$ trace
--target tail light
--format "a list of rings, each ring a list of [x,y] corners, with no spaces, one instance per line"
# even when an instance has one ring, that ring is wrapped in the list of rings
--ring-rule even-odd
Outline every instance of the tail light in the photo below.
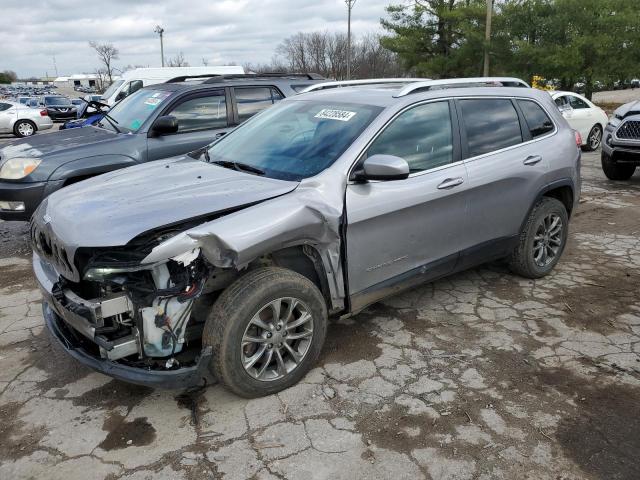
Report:
[[[48,114],[48,113],[46,109],[44,109],[40,111],[40,115],[44,117],[49,115]]]
[[[582,138],[580,133],[578,131],[574,131],[575,135],[575,137],[576,145],[580,148],[583,142],[582,143]]]

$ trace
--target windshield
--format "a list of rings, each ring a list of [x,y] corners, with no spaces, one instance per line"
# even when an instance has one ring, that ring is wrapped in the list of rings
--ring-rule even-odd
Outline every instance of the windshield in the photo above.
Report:
[[[124,82],[124,80],[120,79],[122,80],[117,80],[113,82],[103,94],[103,98],[106,99],[110,98],[113,94]]]
[[[126,133],[136,133],[144,123],[171,94],[173,92],[153,89],[144,89],[138,91],[124,99],[113,107],[108,113],[110,120],[116,123],[117,129],[112,126],[109,120],[102,120],[98,125],[102,127],[120,131]]]
[[[247,165],[264,172],[265,176],[286,180],[299,180],[316,175],[329,166],[342,154],[381,111],[382,107],[344,103],[330,103],[318,101],[294,101],[282,103],[267,110],[253,118],[209,148],[209,157],[211,162],[229,162]]]
[[[45,105],[66,106],[70,106],[72,105],[69,99],[65,97],[45,97]]]

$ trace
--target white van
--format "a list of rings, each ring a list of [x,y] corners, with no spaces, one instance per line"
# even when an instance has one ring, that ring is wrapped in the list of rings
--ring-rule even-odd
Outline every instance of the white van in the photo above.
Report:
[[[163,83],[173,78],[181,76],[214,75],[245,74],[244,70],[242,66],[208,66],[206,67],[175,67],[153,68],[138,68],[124,72],[122,76],[115,80],[104,93],[101,101],[111,106],[136,91],[148,85]]]

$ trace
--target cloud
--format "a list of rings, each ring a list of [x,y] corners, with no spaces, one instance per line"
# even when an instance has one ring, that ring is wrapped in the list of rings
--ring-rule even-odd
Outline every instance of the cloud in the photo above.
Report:
[[[153,31],[155,25],[160,24],[165,28],[165,57],[169,58],[182,51],[187,61],[194,66],[201,65],[202,58],[221,63],[269,63],[277,45],[285,38],[299,31],[327,30],[332,31],[346,31],[346,8],[344,0],[200,0],[179,1],[173,0],[106,0],[99,2],[80,0],[2,0],[0,19],[0,71],[6,69],[15,70],[20,77],[55,75],[53,59],[55,55],[58,73],[62,75],[94,71],[99,65],[97,58],[88,45],[88,41],[111,42],[120,50],[120,58],[116,63],[117,68],[130,65],[160,66],[159,38]],[[399,0],[357,0],[352,15],[352,29],[355,35],[381,30],[379,20],[385,16],[385,6]]]

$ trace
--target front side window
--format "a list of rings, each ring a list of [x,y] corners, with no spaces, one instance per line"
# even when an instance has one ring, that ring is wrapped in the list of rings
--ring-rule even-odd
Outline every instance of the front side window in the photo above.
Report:
[[[3,111],[5,111],[11,108],[12,105],[10,104],[4,103],[0,103],[0,112]]]
[[[105,99],[109,99],[114,93],[124,82],[125,81],[121,79],[119,80],[115,80],[103,94],[102,97]]]
[[[209,156],[211,162],[244,164],[261,171],[268,177],[286,180],[299,180],[316,175],[334,163],[383,109],[377,106],[346,103],[330,103],[322,101],[300,100],[280,103],[245,123],[210,147]]]
[[[522,137],[518,114],[510,99],[469,99],[460,101],[467,140],[468,150],[468,157],[473,157],[521,143]]]
[[[219,92],[203,97],[189,99],[175,107],[170,113],[178,119],[178,133],[209,129],[222,128],[227,127],[227,118],[226,101],[224,91]]]
[[[453,148],[452,125],[449,104],[446,100],[417,106],[400,114],[376,139],[367,151],[367,156],[378,154],[392,155],[404,158],[408,162],[411,173],[438,167],[452,162],[453,154]]]
[[[551,120],[543,109],[535,102],[528,100],[518,100],[518,103],[525,119],[528,128],[533,138],[540,136],[553,131],[554,126]]]
[[[168,91],[152,89],[143,89],[129,96],[118,103],[109,111],[109,118],[101,120],[99,125],[105,128],[116,129],[124,133],[135,133],[155,111],[165,103],[172,92]],[[115,127],[110,123],[114,121]]]
[[[269,87],[258,87],[240,88],[236,87],[234,90],[236,100],[239,122],[242,122],[259,112],[269,107],[283,98],[281,94],[273,88]]]
[[[586,109],[590,108],[588,104],[584,101],[576,96],[571,95],[569,96],[568,97],[569,103],[573,109]]]

